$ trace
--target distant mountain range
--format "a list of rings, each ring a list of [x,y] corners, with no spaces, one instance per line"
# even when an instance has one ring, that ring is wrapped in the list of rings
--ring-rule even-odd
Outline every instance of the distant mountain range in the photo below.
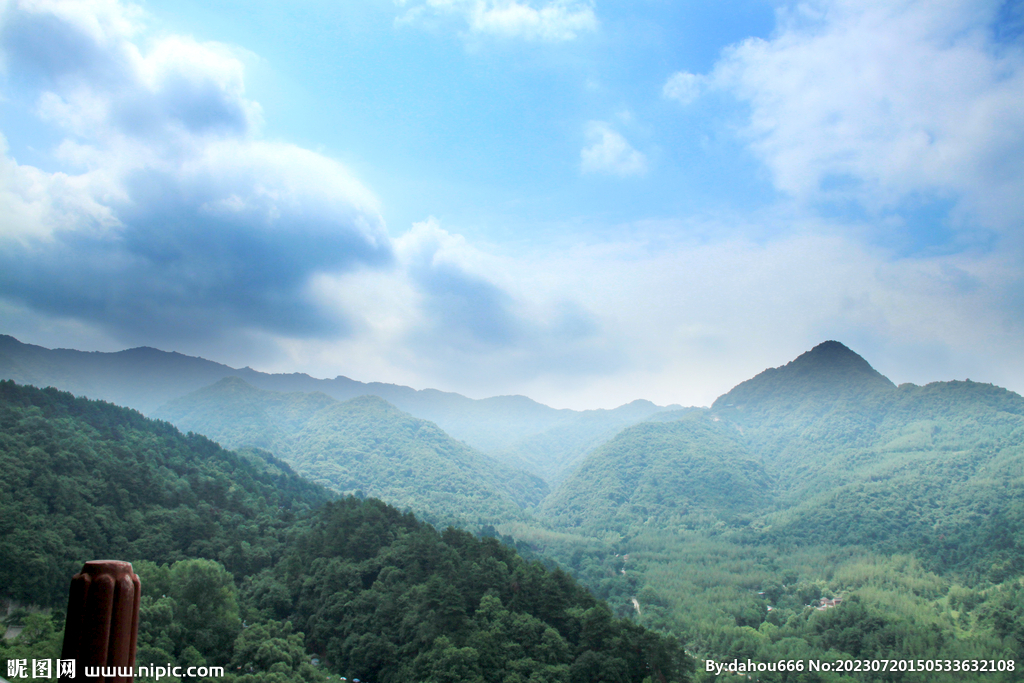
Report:
[[[0,377],[126,404],[239,451],[232,453],[201,437],[113,406],[4,383],[0,442],[12,475],[0,498],[0,555],[42,568],[44,555],[71,565],[67,548],[108,548],[155,558],[215,557],[238,576],[255,576],[242,595],[278,620],[293,614],[295,604],[312,613],[334,599],[305,599],[302,558],[284,559],[289,510],[344,492],[378,496],[442,526],[452,522],[475,532],[516,536],[516,545],[554,557],[620,613],[664,630],[685,633],[690,651],[764,661],[830,657],[993,656],[1004,651],[1024,662],[1024,474],[1024,397],[1003,388],[967,381],[895,385],[845,345],[832,340],[740,384],[706,408],[659,407],[642,400],[609,411],[558,411],[521,396],[474,400],[459,395],[392,385],[261,373],[147,348],[108,354],[43,349],[0,336]],[[400,574],[321,563],[313,567],[327,594],[389,586]],[[490,558],[466,565],[469,573],[489,572],[517,606],[524,577]],[[350,498],[343,504],[364,511],[374,532],[355,534],[358,547],[385,535],[375,501],[358,507]],[[39,571],[42,583],[17,589],[27,595],[58,593],[57,573]],[[818,612],[809,605],[841,594],[843,607]],[[287,569],[291,598],[277,584],[271,566]],[[328,543],[346,529],[344,520],[316,538]],[[392,510],[386,513],[412,529],[412,517]],[[420,563],[417,546],[404,545],[402,551]],[[470,543],[455,532],[444,533],[455,545]],[[595,680],[595,674],[581,673],[570,680]],[[429,597],[430,610],[447,602]]]
[[[385,500],[399,507],[413,509],[425,519],[443,527],[452,524],[474,528],[521,518],[520,508],[536,506],[549,490],[541,478],[508,466],[450,437],[433,423],[413,417],[376,396],[363,396],[342,402],[322,393],[278,392],[259,389],[236,377],[228,377],[166,404],[153,415],[185,430],[203,434],[228,448],[259,447],[275,453],[312,481],[349,495],[358,492]]]
[[[246,368],[237,369],[205,359],[144,347],[111,353],[46,348],[22,343],[9,335],[0,335],[0,378],[41,387],[53,386],[80,396],[104,400],[152,415],[163,404],[229,377],[239,377],[255,388],[280,392],[320,392],[341,401],[367,395],[380,397],[411,415],[434,422],[448,434],[521,469],[525,469],[556,482],[590,450],[626,426],[679,406],[660,407],[648,401],[636,401],[613,410],[577,411],[551,408],[523,396],[502,396],[476,400],[454,393],[375,382],[364,383],[341,376],[331,379],[317,379],[305,374],[269,374]]]
[[[785,365],[762,372],[716,400],[710,409],[660,407],[642,400],[608,411],[558,411],[518,395],[475,400],[456,394],[347,379],[318,380],[302,374],[272,375],[149,348],[109,354],[45,349],[0,336],[0,378],[45,385],[132,406],[233,447],[258,447],[271,451],[314,480],[341,492],[359,490],[426,513],[429,518],[479,523],[533,516],[539,524],[589,533],[632,535],[647,527],[704,528],[721,523],[753,528],[766,539],[800,543],[820,539],[918,554],[934,566],[961,570],[1022,561],[1024,548],[1024,398],[992,385],[958,381],[896,386],[856,353],[837,341],[824,342]]]

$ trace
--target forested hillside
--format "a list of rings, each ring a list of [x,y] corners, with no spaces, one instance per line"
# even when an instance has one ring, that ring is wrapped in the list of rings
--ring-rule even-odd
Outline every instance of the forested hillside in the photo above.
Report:
[[[713,658],[776,661],[789,658],[908,657],[993,658],[1018,662],[1023,654],[1017,619],[1024,607],[1024,398],[1005,390],[968,381],[897,387],[838,342],[826,342],[781,368],[767,370],[717,400],[711,410],[657,415],[651,422],[626,429],[592,454],[542,505],[539,511],[557,528],[578,536],[515,530],[567,562],[622,613],[634,610],[641,623],[682,633],[691,650]],[[955,674],[901,674],[896,680],[958,680]],[[761,680],[805,680],[779,673],[762,675]],[[988,679],[1019,680],[1020,673],[1004,673]],[[820,606],[823,598],[840,598],[839,606]],[[579,534],[603,540],[604,545],[583,541]]]
[[[1001,579],[1024,569],[1024,398],[1002,388],[971,382],[940,382],[921,387],[909,384],[896,387],[853,352],[837,342],[826,342],[781,368],[769,370],[740,385],[716,401],[710,413],[742,430],[750,453],[773,471],[779,487],[778,504],[784,511],[766,518],[775,542],[814,544],[823,539],[841,546],[867,546],[878,552],[915,554],[929,569],[979,577],[990,574]]]
[[[257,657],[255,640],[270,639],[284,652],[306,647],[331,661],[354,662],[374,680],[631,680],[640,663],[674,671],[685,664],[667,641],[633,631],[637,624],[678,639],[697,658],[764,661],[867,658],[980,659],[1003,663],[985,681],[1020,681],[1024,619],[1024,398],[1001,388],[967,381],[895,386],[843,344],[827,341],[789,363],[743,382],[708,409],[663,410],[641,401],[612,411],[569,414],[505,449],[506,455],[563,480],[546,496],[543,482],[487,459],[432,425],[371,396],[340,402],[324,393],[274,393],[228,378],[167,405],[166,416],[228,444],[258,447],[238,455],[125,410],[125,424],[150,425],[208,454],[180,473],[170,464],[158,468],[169,492],[197,495],[169,512],[150,511],[145,504],[165,505],[157,492],[140,497],[141,514],[157,538],[131,534],[99,480],[82,485],[106,512],[80,519],[66,540],[41,521],[9,547],[25,554],[36,536],[53,549],[102,536],[112,549],[162,549],[154,564],[140,565],[170,600],[154,611],[146,647],[180,660],[208,656],[188,649],[184,633],[199,633],[199,621],[181,631],[176,625],[194,574],[231,587],[211,623],[236,617],[258,625],[221,644],[214,662]],[[566,573],[550,575],[511,556],[509,548],[453,531],[438,534],[407,515],[377,503],[346,501],[304,514],[328,493],[298,479],[269,451],[343,492],[381,493],[435,519],[453,519],[555,560]],[[61,448],[26,436],[64,428],[70,444],[87,431],[58,408],[12,421],[13,454],[37,445],[50,455],[11,481],[42,488],[13,509],[62,510],[58,501],[40,503],[67,461],[51,459]],[[255,482],[287,481],[292,503],[263,513],[253,488],[251,507],[268,516],[252,533],[246,511],[207,501],[205,482],[236,470],[248,466]],[[566,617],[545,613],[545,602],[580,591],[568,578],[572,574],[610,608],[577,596]],[[843,674],[763,672],[761,682],[876,680]],[[890,678],[907,682],[968,680],[959,673],[906,672]],[[104,406],[50,390],[34,393],[58,405]],[[590,614],[612,640],[581,640]],[[136,453],[101,441],[90,452]],[[31,418],[48,427],[22,433],[22,419]],[[522,587],[532,580],[544,598],[526,598]],[[37,620],[29,631],[42,644],[48,631]],[[118,428],[133,445],[155,440]],[[190,508],[202,510],[201,523],[187,523]],[[243,502],[249,485],[226,489]],[[602,660],[609,643],[626,651]],[[164,456],[166,463],[193,462],[185,456]],[[497,415],[508,398],[486,404]],[[373,530],[352,537],[348,527]],[[21,500],[13,487],[3,500]]]
[[[699,412],[694,412],[674,421],[646,422],[626,429],[587,458],[581,467],[545,500],[538,513],[557,526],[601,534],[609,530],[632,535],[644,528],[695,528],[719,521],[734,522],[771,509],[773,483],[761,462],[750,455],[736,429]]]
[[[432,522],[475,527],[523,518],[519,509],[536,505],[547,492],[547,485],[538,477],[513,469],[451,438],[434,424],[410,416],[377,397],[365,396],[341,403],[324,394],[284,393],[259,390],[234,376],[164,405],[156,414],[183,429],[203,433],[229,448],[262,447],[275,453],[308,478],[334,490],[351,494],[359,491],[403,508],[411,508]]]
[[[84,560],[105,557],[139,558],[164,563],[200,556],[216,559],[238,577],[272,565],[281,555],[286,530],[298,516],[334,497],[332,493],[297,476],[286,464],[264,452],[227,452],[203,436],[182,434],[170,424],[146,419],[136,411],[101,402],[79,399],[53,389],[40,390],[0,380],[0,583],[8,596],[24,603],[53,604],[65,600],[69,577],[80,570]]]
[[[168,424],[145,419],[134,411],[64,393],[1,382],[0,391],[0,524],[4,524],[0,553],[0,597],[57,609],[20,617],[26,628],[14,641],[0,641],[0,657],[57,657],[68,581],[85,560],[109,555],[132,561],[143,582],[138,661],[229,667],[228,679],[256,683],[325,680],[326,670],[371,681],[554,681],[684,681],[692,665],[675,642],[615,616],[567,575],[523,560],[508,546],[452,529],[442,534],[408,514],[375,500],[348,498],[330,504],[330,493],[297,477],[282,463],[263,453],[230,453],[202,436],[184,435]],[[313,653],[325,666],[310,665]]]
[[[268,616],[283,606],[279,597],[290,595],[296,622],[306,629],[312,646],[333,661],[345,661],[365,679],[386,682],[542,681],[582,683],[608,681],[639,683],[645,680],[684,681],[692,665],[676,642],[612,615],[611,611],[561,571],[548,572],[538,563],[528,564],[494,538],[480,540],[465,532],[450,529],[442,533],[379,503],[360,504],[350,499],[324,507],[295,543],[296,552],[285,559],[283,581],[269,571],[254,579],[250,593]]]
[[[161,405],[229,377],[239,377],[255,387],[269,391],[314,393],[319,392],[341,401],[367,395],[380,397],[407,413],[438,424],[448,434],[515,467],[527,469],[552,481],[560,479],[563,471],[594,446],[613,435],[618,429],[642,420],[663,409],[641,400],[613,410],[578,411],[553,409],[523,396],[499,396],[476,400],[454,393],[375,382],[365,383],[342,376],[331,379],[317,379],[301,373],[267,374],[248,367],[237,369],[204,359],[143,347],[113,353],[85,352],[69,349],[50,349],[23,343],[8,335],[0,335],[0,378],[41,387],[51,386],[86,397],[105,400],[139,410],[150,417]]]
[[[1024,398],[1004,389],[967,381],[897,387],[839,342],[826,342],[783,367],[765,371],[719,398],[709,411],[663,414],[653,421],[627,428],[586,458],[578,470],[544,501],[539,512],[559,528],[609,530],[628,537],[646,529],[675,529],[726,524],[752,525],[756,542],[867,547],[876,552],[914,554],[928,569],[968,576],[1007,577],[1024,569]]]
[[[808,469],[788,461],[779,466],[780,476],[788,477],[795,487],[805,480],[800,503],[770,520],[775,538],[797,542],[824,536],[837,545],[867,545],[879,551],[913,553],[931,570],[999,581],[1024,572],[1024,398],[997,387],[970,382],[949,382],[923,386],[904,385],[889,394],[879,408],[880,418],[869,428],[864,426],[851,446],[840,441],[822,446],[819,438],[805,436],[792,439],[800,450],[828,450],[815,472],[801,475],[798,469]]]

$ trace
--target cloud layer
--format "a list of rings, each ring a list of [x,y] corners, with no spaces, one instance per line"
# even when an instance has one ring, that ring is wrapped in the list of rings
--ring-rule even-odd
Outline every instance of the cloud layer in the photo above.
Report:
[[[589,144],[581,150],[581,169],[583,173],[605,173],[620,176],[643,175],[647,169],[647,160],[645,155],[633,148],[625,138],[608,124],[600,121],[589,121],[586,127],[586,134]]]
[[[1018,232],[1024,213],[1024,119],[1021,115],[1021,94],[1024,90],[1024,54],[1019,43],[1000,43],[994,37],[999,3],[958,0],[938,4],[924,0],[817,0],[780,10],[778,31],[768,40],[751,38],[729,48],[707,78],[680,71],[666,81],[663,94],[686,104],[697,98],[702,84],[731,92],[751,108],[744,134],[753,152],[767,165],[776,188],[798,199],[815,202],[855,202],[873,215],[949,201],[956,207],[950,220],[958,228],[974,226],[1003,232]]]
[[[542,377],[575,378],[610,372],[621,366],[627,355],[612,330],[607,329],[597,315],[577,301],[578,297],[564,277],[530,270],[518,259],[493,255],[444,230],[436,218],[428,218],[394,241],[397,269],[392,272],[363,270],[319,279],[316,290],[323,300],[357,313],[360,327],[350,339],[337,341],[333,351],[374,376],[431,386],[454,382],[468,392],[492,393],[497,386],[523,386]],[[294,342],[293,359],[317,357],[324,347],[316,342]]]
[[[0,133],[0,315],[5,330],[37,343],[110,349],[145,343],[278,371],[298,371],[451,389],[477,396],[521,392],[560,406],[609,407],[635,398],[704,404],[758,371],[785,362],[826,338],[839,338],[898,382],[960,377],[1024,387],[1018,340],[1024,331],[1023,164],[1021,34],[992,29],[995,3],[821,0],[782,10],[774,34],[729,46],[706,74],[663,72],[638,89],[590,66],[547,83],[552,98],[578,75],[581,89],[550,137],[528,138],[544,150],[535,157],[565,176],[538,194],[536,179],[504,175],[494,213],[466,219],[487,198],[388,234],[376,195],[343,165],[320,153],[264,136],[264,111],[246,92],[246,65],[257,59],[239,47],[147,32],[142,11],[115,1],[38,1],[0,4],[3,111],[18,111],[57,137],[33,167],[11,150],[28,150],[12,123]],[[557,52],[559,70],[595,46],[575,39],[599,30],[593,3],[478,0],[409,0],[400,21],[458,30],[466,41],[496,39],[561,43],[559,50],[527,51],[538,62]],[[755,209],[686,216],[687,188],[672,187],[664,176],[684,164],[697,176],[720,161],[710,155],[738,148],[751,155],[728,169],[753,164],[777,191]],[[521,140],[522,120],[498,62],[482,60],[489,105],[471,112],[507,139]],[[390,193],[408,215],[435,213],[433,198]],[[488,232],[488,217],[534,199],[541,208],[510,215],[507,226]],[[680,152],[684,124],[730,139],[727,145],[708,138]],[[624,204],[621,224],[587,203],[599,193]],[[374,169],[378,176],[430,172],[398,164]],[[656,108],[687,123],[660,131]],[[417,101],[394,100],[403,117],[417,118]],[[623,39],[604,13],[600,40]],[[387,16],[384,25],[395,45],[409,39]],[[479,53],[454,49],[446,58],[475,60]],[[907,237],[916,248],[900,250],[887,241]],[[474,89],[462,81],[453,89],[469,98]],[[606,84],[587,90],[583,75]],[[444,106],[473,104],[453,96]],[[459,186],[479,195],[482,183]],[[550,209],[562,218],[535,219]],[[630,142],[641,134],[643,153]]]
[[[962,378],[1019,386],[1024,380],[1016,350],[1024,322],[1003,300],[1021,283],[1012,255],[955,255],[893,259],[888,252],[827,231],[827,225],[792,216],[762,217],[792,225],[797,233],[761,244],[738,235],[714,241],[667,244],[656,238],[656,226],[629,226],[648,237],[581,244],[565,250],[536,249],[516,256],[488,254],[429,220],[396,241],[396,257],[405,265],[399,277],[372,271],[353,272],[323,281],[324,296],[349,308],[365,307],[364,329],[339,342],[295,341],[281,369],[311,369],[332,355],[346,358],[363,376],[424,386],[446,386],[479,397],[501,393],[523,393],[557,406],[608,407],[637,398],[708,406],[717,396],[764,369],[783,364],[825,339],[840,339],[897,382]],[[668,230],[714,230],[713,226],[673,225]]]
[[[0,207],[12,219],[0,235],[0,291],[9,298],[48,314],[91,320],[128,341],[162,338],[218,336],[241,328],[295,335],[337,334],[347,324],[343,317],[326,317],[307,292],[312,274],[391,263],[392,251],[374,196],[337,162],[289,144],[259,140],[260,106],[244,96],[244,64],[230,47],[174,36],[155,40],[144,52],[133,39],[140,26],[134,9],[111,2],[28,3],[8,3],[0,20],[0,46],[9,73],[31,74],[27,89],[36,91],[35,112],[66,136],[53,155],[69,172],[48,173],[16,162],[3,148]]]
[[[458,18],[465,23],[467,37],[489,37],[549,42],[561,42],[573,40],[581,34],[595,31],[599,25],[591,3],[578,0],[555,0],[540,3],[537,8],[534,3],[515,0],[426,0],[410,5],[400,16],[397,22],[407,24],[432,23],[444,18]],[[402,7],[411,4],[400,0]]]

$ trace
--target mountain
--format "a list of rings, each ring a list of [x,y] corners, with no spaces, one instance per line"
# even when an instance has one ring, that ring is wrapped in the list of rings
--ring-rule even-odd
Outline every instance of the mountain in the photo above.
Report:
[[[345,491],[377,476],[412,488],[397,494],[420,495],[414,463],[438,464],[439,477],[425,488],[443,489],[465,470],[450,505],[481,518],[499,500],[515,516],[501,531],[551,554],[612,607],[578,601],[569,578],[521,561],[499,543],[452,530],[441,534],[379,501],[347,499],[313,512],[294,501],[290,518],[285,495],[269,492],[263,505],[223,474],[252,466],[265,483],[288,482],[287,466],[260,450],[231,454],[207,439],[152,422],[197,453],[168,449],[137,412],[80,425],[67,407],[54,411],[45,401],[81,406],[101,416],[120,409],[49,390],[15,407],[0,434],[0,498],[0,564],[41,568],[12,578],[25,595],[51,581],[45,569],[69,550],[123,548],[169,559],[163,568],[140,562],[143,582],[159,591],[144,607],[147,656],[154,661],[227,661],[244,667],[273,651],[276,663],[308,661],[310,652],[369,680],[432,680],[448,671],[461,680],[595,680],[605,674],[618,680],[660,680],[648,666],[665,660],[611,613],[680,636],[687,650],[718,661],[834,661],[845,658],[987,660],[1015,663],[1017,671],[987,674],[992,681],[1015,681],[1024,652],[1024,398],[1005,389],[969,381],[895,386],[855,352],[836,342],[825,342],[790,362],[743,382],[708,409],[664,410],[640,402],[612,411],[555,411],[510,398],[522,421],[540,429],[503,445],[504,452],[563,480],[535,509],[533,522],[494,482],[506,475],[481,473],[443,432],[374,397],[340,402],[326,392],[275,392],[221,377],[189,398],[180,417],[226,441],[315,455],[303,464],[326,478],[340,474],[321,453],[341,452]],[[188,610],[188,576],[216,577],[250,627],[227,629],[235,649],[186,648],[212,628]],[[36,377],[78,372],[43,353],[32,362],[3,353],[0,369]],[[331,386],[305,376],[257,376],[307,387]],[[904,681],[951,681],[962,674],[906,673]],[[624,427],[608,440],[596,430],[618,418]],[[491,493],[478,497],[477,474],[489,480]],[[482,403],[499,420],[503,399]],[[452,394],[449,406],[480,404]],[[293,670],[287,680],[314,680]]]
[[[711,528],[720,523],[743,529],[754,520],[764,542],[808,546],[825,543],[841,547],[866,547],[882,553],[912,553],[934,571],[999,578],[1024,569],[1024,398],[1002,388],[971,382],[938,382],[921,387],[909,384],[897,387],[846,346],[829,340],[783,366],[764,371],[717,399],[709,410],[663,412],[626,429],[588,455],[579,467],[542,504],[537,512],[557,527],[616,533],[625,536],[647,528]]]
[[[161,563],[198,555],[216,558],[239,575],[266,567],[280,555],[283,529],[299,514],[334,498],[334,494],[297,476],[285,463],[263,452],[232,453],[200,435],[184,435],[167,423],[148,420],[136,411],[82,398],[52,389],[42,390],[0,380],[0,538],[0,584],[8,597],[41,605],[66,600],[68,578],[81,569],[83,561],[100,557],[144,558]]]
[[[24,616],[25,628],[13,641],[0,638],[0,659],[52,659],[59,656],[68,581],[89,558],[114,557],[131,561],[142,582],[138,624],[138,662],[147,665],[222,667],[224,683],[326,682],[340,677],[394,683],[402,681],[625,681],[639,683],[651,676],[667,683],[688,682],[694,666],[677,641],[620,618],[565,573],[526,561],[500,541],[449,528],[444,533],[376,499],[334,498],[327,490],[299,478],[281,462],[263,453],[231,453],[201,435],[184,435],[167,423],[146,419],[139,412],[49,389],[42,390],[1,381],[0,392],[0,603],[16,600],[34,607]]]
[[[837,456],[840,450],[855,447],[870,447],[877,439],[876,431],[898,390],[890,380],[874,370],[866,360],[839,342],[826,341],[781,367],[769,369],[738,385],[713,403],[711,413],[734,426],[744,434],[745,440],[754,455],[776,470],[783,493],[790,491],[796,500],[810,488],[820,488],[825,484],[818,475],[829,468],[828,461]]]
[[[556,486],[578,466],[589,452],[613,437],[624,428],[658,416],[673,413],[679,406],[660,407],[647,400],[637,400],[611,410],[590,410],[566,414],[557,424],[539,433],[527,436],[505,447],[493,451],[495,455],[511,462],[522,462],[524,468],[536,473],[552,486]]]
[[[698,410],[673,421],[652,421],[629,427],[589,455],[582,464],[541,506],[538,513],[559,527],[588,530],[599,535],[605,532],[634,533],[644,528],[673,528],[701,526],[720,521],[732,522],[764,510],[772,501],[771,478],[762,464],[751,456],[738,431]]]
[[[737,386],[706,410],[664,411],[625,430],[590,453],[537,510],[554,529],[547,547],[612,604],[632,607],[640,623],[682,634],[689,650],[704,659],[768,662],[786,660],[1003,658],[1007,672],[993,672],[992,680],[1016,681],[1024,653],[1024,404],[1020,395],[992,385],[958,381],[895,386],[855,352],[836,342],[825,342],[779,368],[770,369]],[[903,681],[955,681],[958,675],[925,671],[898,676]],[[592,547],[558,538],[557,534],[597,539]],[[786,675],[759,674],[762,680],[792,680]]]
[[[185,430],[203,433],[229,448],[262,447],[278,455],[307,477],[334,490],[350,494],[359,491],[401,507],[409,507],[433,522],[475,527],[523,517],[520,508],[536,505],[547,492],[547,485],[538,477],[513,469],[452,438],[431,422],[415,418],[376,396],[363,396],[342,403],[322,393],[276,392],[259,389],[236,377],[230,377],[173,401],[156,411],[157,416]]]
[[[147,414],[166,401],[212,383],[227,375],[246,375],[256,372],[248,369],[236,370],[208,360],[142,347],[114,353],[88,352],[66,349],[50,349],[22,343],[10,336],[0,334],[0,371],[5,379],[13,379],[41,387],[50,386],[82,396],[109,401],[116,404],[133,408]]]
[[[739,424],[756,424],[763,429],[774,424],[809,424],[817,420],[853,411],[872,415],[879,397],[895,391],[896,387],[890,380],[874,370],[866,360],[839,342],[826,341],[781,367],[768,369],[735,387],[712,403],[712,412]]]
[[[935,571],[950,571],[997,581],[1024,571],[1024,397],[987,383],[934,382],[923,387],[907,384],[879,399],[876,409],[879,417],[856,439],[844,440],[827,433],[803,435],[805,459],[778,462],[779,477],[804,480],[793,506],[770,519],[773,538],[802,542],[809,538],[825,538],[838,545],[866,545],[887,553],[910,552]]]
[[[551,408],[522,396],[500,396],[476,400],[454,393],[375,382],[365,383],[341,376],[331,379],[317,379],[301,373],[269,374],[246,368],[237,369],[208,360],[145,347],[110,353],[45,348],[23,343],[10,336],[0,334],[0,377],[42,387],[51,386],[83,396],[105,400],[150,414],[165,403],[229,377],[239,377],[255,387],[278,392],[320,392],[341,401],[365,395],[378,396],[411,415],[433,422],[452,436],[504,460],[508,464],[544,476],[558,477],[590,448],[613,435],[615,431],[664,409],[647,402],[636,402],[612,411],[576,411]]]
[[[644,527],[710,525],[726,520],[749,519],[752,514],[770,512],[776,501],[775,482],[785,475],[791,477],[780,486],[791,489],[793,476],[816,482],[824,456],[819,449],[823,441],[848,445],[853,435],[864,431],[863,424],[881,420],[881,399],[897,391],[894,384],[871,367],[863,358],[837,341],[825,341],[782,367],[769,369],[744,382],[716,400],[710,410],[666,411],[650,415],[647,421],[627,428],[592,452],[541,506],[540,512],[554,523],[572,528],[585,527],[628,533]]]

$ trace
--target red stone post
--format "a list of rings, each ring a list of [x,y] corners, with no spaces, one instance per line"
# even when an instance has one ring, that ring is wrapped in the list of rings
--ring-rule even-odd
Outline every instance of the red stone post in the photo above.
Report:
[[[110,560],[87,561],[81,572],[72,577],[61,660],[76,659],[75,678],[85,677],[85,667],[106,668],[111,675],[88,679],[102,683],[133,683],[133,678],[130,670],[135,664],[141,584],[130,563]],[[110,667],[121,668],[120,673]]]

